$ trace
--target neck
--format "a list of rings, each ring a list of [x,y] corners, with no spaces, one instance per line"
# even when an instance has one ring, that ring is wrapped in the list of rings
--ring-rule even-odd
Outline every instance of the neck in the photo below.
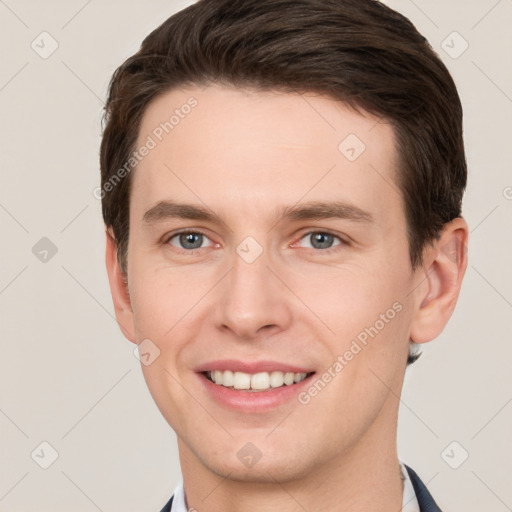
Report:
[[[387,417],[379,416],[372,425],[352,448],[315,466],[302,477],[291,480],[275,479],[269,470],[269,478],[264,481],[242,481],[233,479],[233,472],[218,474],[206,467],[179,437],[178,443],[187,507],[203,512],[252,512],[262,510],[279,510],[283,512],[302,512],[306,510],[326,510],[340,512],[378,512],[384,510],[400,510],[402,506],[403,486],[396,446],[397,411],[392,410]]]

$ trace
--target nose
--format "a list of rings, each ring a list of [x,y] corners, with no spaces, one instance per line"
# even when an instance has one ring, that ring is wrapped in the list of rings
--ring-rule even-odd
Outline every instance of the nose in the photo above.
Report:
[[[217,303],[216,316],[216,325],[221,330],[230,332],[238,338],[246,340],[252,340],[263,334],[269,335],[289,328],[292,320],[292,294],[283,283],[283,280],[277,277],[275,268],[269,269],[269,262],[264,251],[255,261],[247,262],[239,254],[234,255],[232,268],[223,280],[222,285],[218,291],[220,297]]]

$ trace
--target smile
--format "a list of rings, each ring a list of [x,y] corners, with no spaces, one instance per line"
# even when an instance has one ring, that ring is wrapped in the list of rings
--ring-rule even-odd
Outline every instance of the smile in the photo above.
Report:
[[[251,392],[263,391],[292,385],[300,382],[307,378],[310,374],[306,373],[298,373],[278,371],[266,372],[261,372],[252,374],[238,371],[223,370],[216,370],[203,372],[206,378],[217,385],[236,390],[242,390]]]

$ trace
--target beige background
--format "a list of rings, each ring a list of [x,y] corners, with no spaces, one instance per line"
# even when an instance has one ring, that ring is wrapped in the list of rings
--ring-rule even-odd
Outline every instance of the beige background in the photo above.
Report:
[[[122,337],[115,320],[104,264],[104,244],[100,204],[92,192],[99,183],[98,154],[102,103],[110,75],[122,61],[136,51],[143,37],[177,10],[191,2],[184,1],[0,0],[2,64],[0,71],[1,150],[0,214],[2,245],[0,272],[1,342],[0,373],[0,512],[60,511],[159,511],[181,478],[174,434],[160,415],[149,394],[131,344]],[[441,337],[424,348],[422,358],[407,371],[398,432],[400,457],[421,475],[444,511],[512,511],[512,435],[511,337],[512,299],[512,176],[511,172],[512,70],[509,59],[512,48],[512,0],[445,1],[439,0],[389,0],[389,5],[408,16],[436,49],[454,75],[465,109],[465,128],[470,182],[464,202],[464,214],[470,226],[469,265],[456,312]],[[49,443],[59,456],[47,470],[39,466],[51,462],[52,449],[40,443]],[[44,60],[31,46],[32,41],[40,54],[59,47]],[[48,241],[38,242],[46,236],[58,250],[53,256]],[[466,42],[470,47],[455,59]],[[43,263],[41,250],[49,250]]]

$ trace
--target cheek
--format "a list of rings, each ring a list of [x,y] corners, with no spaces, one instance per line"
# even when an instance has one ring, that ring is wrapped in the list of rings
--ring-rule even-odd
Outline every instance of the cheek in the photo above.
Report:
[[[158,355],[151,364],[141,366],[145,381],[154,401],[167,421],[178,431],[182,430],[182,411],[188,410],[190,397],[183,390],[182,384],[188,370],[181,367],[180,362],[190,334],[187,323],[194,314],[194,305],[204,293],[201,289],[170,273],[134,267],[133,274],[137,276],[131,286],[132,306],[137,342],[148,339],[157,347]]]
[[[356,441],[356,432],[366,431],[373,423],[387,401],[394,402],[400,394],[401,378],[407,350],[407,331],[412,311],[408,303],[399,299],[399,290],[377,286],[373,287],[359,286],[349,287],[345,279],[345,287],[341,288],[331,281],[324,296],[319,293],[311,307],[322,314],[322,320],[335,332],[321,338],[329,354],[324,371],[318,375],[318,380],[327,383],[313,382],[312,387],[306,390],[308,396],[301,397],[308,413],[303,418],[305,428],[325,429],[323,435],[349,443]],[[316,418],[326,417],[326,410],[331,421],[319,428]]]
[[[175,327],[184,319],[205,293],[203,289],[207,286],[198,278],[182,272],[161,271],[157,268],[151,269],[142,266],[138,268],[134,266],[133,271],[134,279],[130,281],[130,295],[137,339],[154,338],[161,341],[168,338]]]
[[[399,281],[404,277],[394,276],[391,269],[381,269],[374,271],[369,267],[350,267],[314,273],[314,278],[296,280],[294,288],[308,311],[308,316],[312,319],[317,318],[319,325],[323,324],[328,339],[337,340],[333,349],[342,350],[346,342],[358,337],[363,341],[368,337],[386,337],[380,335],[392,331],[393,324],[399,323],[402,316],[405,284]]]
[[[365,418],[370,423],[389,395],[391,389],[400,394],[400,379],[408,349],[408,331],[412,313],[407,279],[391,268],[380,268],[372,272],[369,268],[353,268],[351,272],[341,271],[330,275],[329,279],[316,280],[316,288],[305,283],[298,294],[302,297],[309,297],[308,305],[329,331],[311,316],[318,325],[317,333],[325,333],[320,338],[327,355],[325,371],[330,373],[326,393],[322,391],[315,406],[320,414],[323,408],[332,407],[339,410],[333,417],[343,418],[342,424],[349,429],[355,427],[346,416],[350,410],[350,418]]]

